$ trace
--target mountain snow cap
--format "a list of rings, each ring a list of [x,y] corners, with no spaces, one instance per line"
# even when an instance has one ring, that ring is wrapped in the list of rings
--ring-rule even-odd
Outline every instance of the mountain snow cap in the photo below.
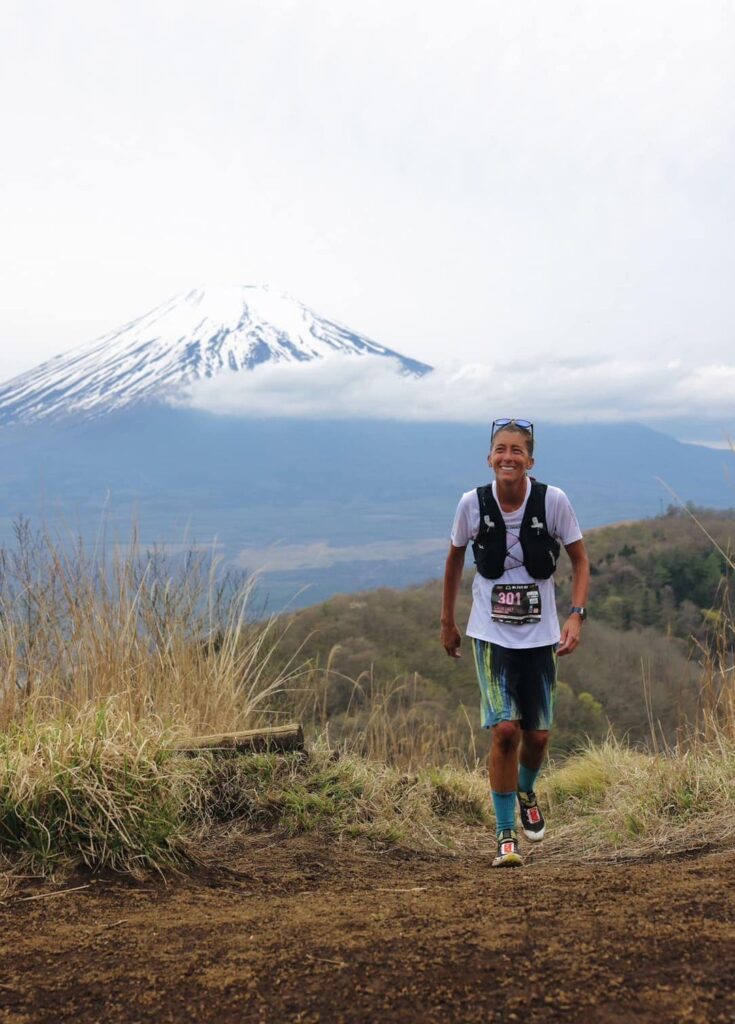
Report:
[[[387,357],[397,361],[400,373],[420,376],[432,369],[428,365],[412,360],[314,312],[291,296],[265,286],[199,287],[177,296],[135,320],[93,342],[44,363],[0,386],[0,423],[27,422],[73,415],[96,416],[142,402],[164,401],[196,381],[223,373],[247,371],[265,363],[307,362],[337,355],[347,357]]]

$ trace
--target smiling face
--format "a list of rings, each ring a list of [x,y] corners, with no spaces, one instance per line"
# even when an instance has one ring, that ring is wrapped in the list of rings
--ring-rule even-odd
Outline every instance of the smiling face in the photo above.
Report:
[[[488,457],[488,464],[493,471],[497,482],[506,486],[516,485],[525,479],[527,472],[535,465],[529,449],[529,439],[523,431],[501,429],[493,436],[491,452]]]

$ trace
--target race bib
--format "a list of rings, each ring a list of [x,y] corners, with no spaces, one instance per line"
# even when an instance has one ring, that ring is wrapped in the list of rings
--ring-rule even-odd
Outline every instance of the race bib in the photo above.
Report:
[[[528,584],[495,584],[492,589],[491,604],[491,617],[494,622],[516,625],[540,622],[541,618],[541,599],[539,589],[536,583]]]

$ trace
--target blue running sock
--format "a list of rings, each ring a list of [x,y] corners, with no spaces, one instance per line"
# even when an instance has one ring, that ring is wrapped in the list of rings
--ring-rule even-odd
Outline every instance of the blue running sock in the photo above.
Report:
[[[515,830],[516,801],[517,797],[515,792],[507,793],[498,793],[492,790],[492,797],[496,820],[496,830],[499,835],[505,829]]]
[[[518,788],[520,792],[533,792],[535,783],[540,772],[540,768],[535,769],[531,769],[522,764],[519,765]]]

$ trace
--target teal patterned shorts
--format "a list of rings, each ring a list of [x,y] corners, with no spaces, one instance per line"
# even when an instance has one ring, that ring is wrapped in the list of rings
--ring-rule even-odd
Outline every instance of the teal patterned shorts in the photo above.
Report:
[[[511,649],[483,640],[471,638],[481,696],[481,719],[483,728],[491,728],[500,722],[520,720],[523,730],[548,730],[552,726],[556,691],[556,644],[535,648]]]

